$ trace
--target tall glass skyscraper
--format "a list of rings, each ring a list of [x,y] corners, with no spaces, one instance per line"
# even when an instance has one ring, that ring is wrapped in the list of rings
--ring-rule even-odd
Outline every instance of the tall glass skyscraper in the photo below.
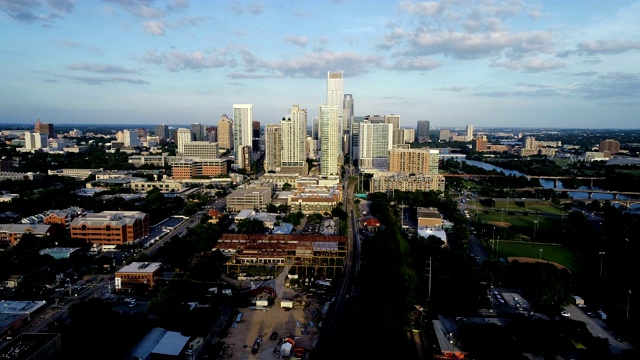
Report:
[[[242,156],[242,147],[247,146],[252,147],[253,124],[252,117],[252,104],[233,104],[233,121],[234,143],[234,152],[235,164],[243,168],[247,167],[243,160],[245,157]]]

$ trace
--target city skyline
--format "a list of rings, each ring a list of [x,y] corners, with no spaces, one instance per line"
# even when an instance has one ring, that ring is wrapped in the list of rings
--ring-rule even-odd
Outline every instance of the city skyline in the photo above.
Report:
[[[294,104],[309,110],[308,119],[317,118],[319,106],[326,103],[326,72],[343,72],[345,94],[352,94],[355,116],[400,114],[400,127],[415,127],[418,120],[429,120],[432,128],[473,127],[603,128],[638,128],[636,117],[640,107],[640,74],[639,1],[581,1],[559,2],[497,1],[383,2],[374,6],[364,1],[341,1],[290,3],[228,1],[212,2],[180,0],[158,1],[100,1],[33,1],[25,2],[0,2],[0,47],[3,54],[0,70],[4,85],[0,90],[0,123],[32,124],[38,119],[47,124],[88,124],[95,123],[157,125],[216,124],[223,114],[233,115],[233,103],[253,104],[253,118],[263,125],[277,124]]]

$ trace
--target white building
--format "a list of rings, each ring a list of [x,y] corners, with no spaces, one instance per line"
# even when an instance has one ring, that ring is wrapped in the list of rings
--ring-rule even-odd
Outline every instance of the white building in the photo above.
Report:
[[[330,105],[321,105],[319,109],[320,132],[321,144],[321,156],[320,167],[321,175],[326,176],[339,175],[337,159],[338,159],[339,137],[335,136],[338,131],[338,107]]]
[[[127,147],[135,147],[140,145],[139,143],[138,134],[136,130],[125,129],[124,131],[123,129],[123,138],[124,146]]]
[[[281,167],[297,168],[301,170],[305,168],[306,164],[306,145],[307,109],[302,109],[297,105],[293,105],[290,110],[289,114],[280,121],[282,142]]]
[[[25,144],[25,150],[31,150],[44,149],[48,147],[47,134],[31,132],[24,132]]]
[[[191,130],[187,128],[179,128],[177,131],[177,150],[178,154],[183,154],[185,145],[186,144],[192,141],[192,137]]]
[[[337,121],[336,132],[332,133],[334,137],[337,137],[338,149],[337,147],[338,154],[342,154],[342,150],[341,143],[342,145],[343,125],[344,94],[343,85],[343,76],[342,72],[335,72],[329,71],[327,78],[327,91],[326,104],[330,106],[334,106],[338,109],[337,114]]]
[[[389,162],[389,151],[391,150],[393,141],[392,137],[393,133],[393,126],[390,122],[385,124],[377,123],[364,122],[360,124],[360,135],[359,157],[358,155],[360,169],[364,171],[387,171]]]
[[[248,166],[244,162],[247,160],[246,156],[243,156],[242,149],[243,146],[249,146],[251,149],[250,153],[255,150],[251,148],[253,139],[252,134],[253,130],[252,109],[252,104],[233,104],[233,116],[234,154],[235,164],[241,168],[247,168]],[[255,149],[256,152],[259,149]]]

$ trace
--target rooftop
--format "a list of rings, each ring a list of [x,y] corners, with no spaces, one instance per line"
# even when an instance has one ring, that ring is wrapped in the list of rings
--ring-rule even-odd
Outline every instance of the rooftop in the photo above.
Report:
[[[163,263],[157,262],[134,262],[120,269],[117,273],[153,273],[160,269]]]

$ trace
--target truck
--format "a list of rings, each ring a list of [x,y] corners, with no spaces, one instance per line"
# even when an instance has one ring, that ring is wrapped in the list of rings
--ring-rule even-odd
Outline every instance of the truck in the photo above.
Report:
[[[293,302],[292,300],[282,299],[281,302],[281,308],[289,309],[293,308]]]

